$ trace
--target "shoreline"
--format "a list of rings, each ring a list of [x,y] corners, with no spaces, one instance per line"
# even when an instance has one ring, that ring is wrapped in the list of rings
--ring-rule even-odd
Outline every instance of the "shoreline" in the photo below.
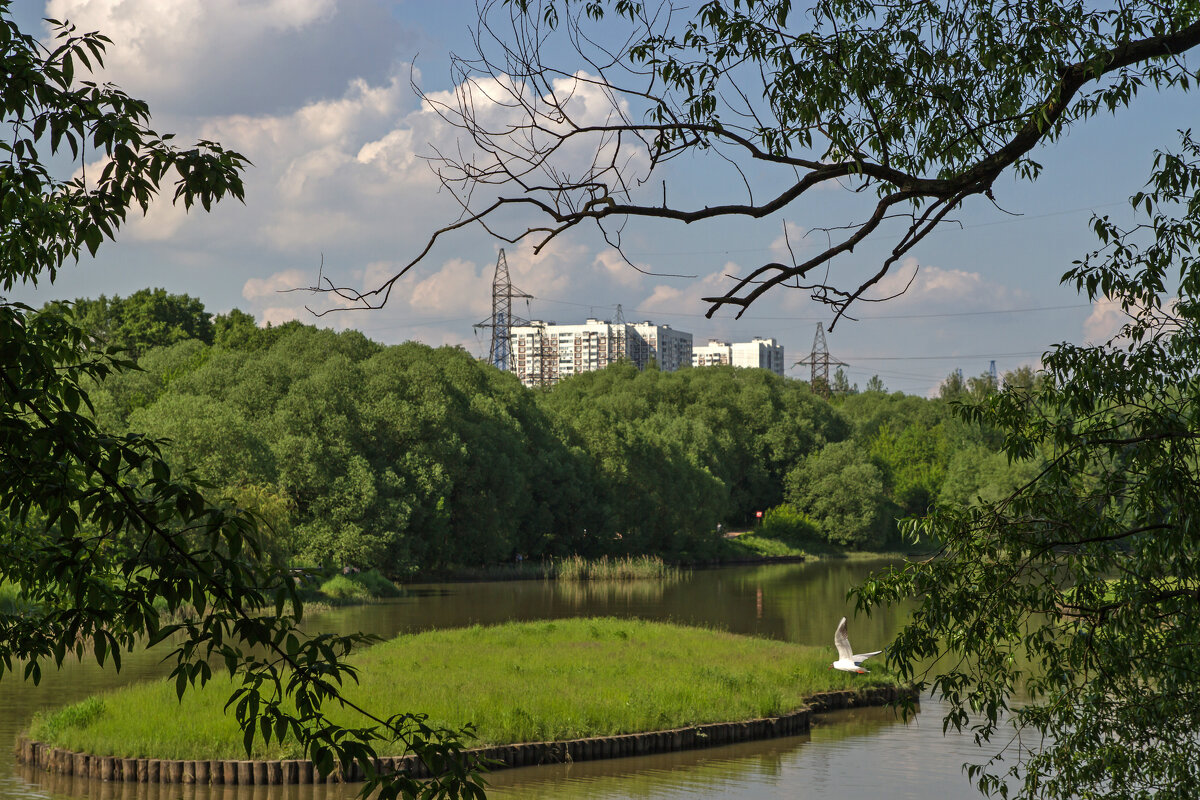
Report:
[[[884,551],[847,551],[843,552],[815,553],[769,556],[751,556],[721,559],[706,559],[684,562],[663,561],[669,566],[683,570],[698,569],[715,569],[723,567],[806,563],[804,562],[878,560],[920,558],[929,556],[926,552]],[[442,573],[419,573],[406,577],[398,577],[395,581],[403,588],[433,584],[499,582],[527,580],[563,580],[552,576],[521,574],[514,570],[505,570],[505,565],[495,565],[491,567],[479,567],[479,574],[467,569]],[[659,578],[635,578],[625,580],[656,580]],[[589,580],[577,581],[586,585]],[[496,569],[494,573],[486,571]]]
[[[488,761],[489,771],[516,767],[586,761],[689,750],[808,733],[814,717],[828,712],[867,706],[885,706],[903,699],[919,700],[914,689],[890,686],[817,693],[808,698],[798,710],[782,716],[618,735],[548,742],[530,742],[465,749],[462,754],[475,761]],[[16,739],[16,762],[51,774],[110,782],[240,786],[341,783],[359,782],[364,779],[357,763],[347,775],[336,771],[323,777],[308,760],[178,760],[100,756],[54,748],[21,735]],[[376,769],[386,774],[404,772],[419,778],[429,776],[425,765],[411,755],[376,758]]]

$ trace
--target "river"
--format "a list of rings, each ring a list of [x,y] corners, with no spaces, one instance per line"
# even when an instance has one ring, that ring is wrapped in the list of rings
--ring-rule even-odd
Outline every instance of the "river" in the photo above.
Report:
[[[863,709],[831,715],[808,735],[674,754],[501,771],[489,777],[491,800],[534,798],[577,800],[740,798],[746,800],[837,796],[839,800],[890,798],[978,798],[961,771],[962,763],[981,758],[969,735],[942,734],[942,706],[927,699],[916,717],[905,724],[886,709]],[[324,630],[361,630],[385,636],[426,629],[519,620],[608,615],[664,620],[828,647],[833,661],[832,632],[841,615],[851,617],[851,637],[858,650],[874,649],[889,640],[903,620],[901,610],[857,619],[845,591],[882,564],[836,560],[803,564],[734,567],[690,572],[676,581],[611,584],[576,584],[536,581],[418,585],[407,590],[405,596],[385,603],[339,609],[315,618],[309,623]],[[120,674],[88,664],[71,663],[59,672],[47,672],[37,688],[8,675],[0,683],[0,800],[47,800],[85,797],[100,800],[337,800],[354,795],[353,786],[281,787],[205,787],[99,783],[43,774],[16,764],[11,755],[13,740],[37,710],[76,701],[94,692],[167,673],[157,652],[128,654]]]

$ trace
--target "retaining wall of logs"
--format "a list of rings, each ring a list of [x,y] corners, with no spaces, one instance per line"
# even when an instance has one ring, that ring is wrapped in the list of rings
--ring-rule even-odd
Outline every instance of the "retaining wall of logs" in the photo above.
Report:
[[[917,699],[914,691],[892,687],[880,687],[857,691],[824,692],[813,696],[797,711],[783,716],[727,723],[716,723],[670,730],[550,742],[522,743],[464,750],[465,756],[486,763],[489,769],[573,762],[670,752],[807,733],[814,714],[862,706],[885,705],[905,696]],[[73,752],[21,737],[17,738],[16,760],[54,774],[99,780],[146,783],[250,786],[355,782],[364,779],[357,763],[347,775],[337,772],[323,777],[309,760],[169,760],[99,756]],[[411,755],[376,759],[375,769],[382,774],[407,773],[415,777],[427,777],[426,765]]]

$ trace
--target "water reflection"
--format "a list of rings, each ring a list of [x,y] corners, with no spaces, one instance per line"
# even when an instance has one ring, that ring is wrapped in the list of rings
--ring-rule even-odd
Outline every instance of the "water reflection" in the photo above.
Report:
[[[558,581],[552,582],[554,595],[567,605],[589,608],[588,615],[596,615],[599,608],[609,608],[613,614],[630,605],[653,605],[662,603],[669,585],[680,582],[678,577],[672,577],[662,580],[640,580],[626,581],[614,580]]]
[[[927,702],[916,721],[905,725],[885,709],[863,709],[835,714],[806,736],[656,756],[502,771],[490,776],[492,799],[555,798],[590,800],[629,798],[743,798],[747,800],[836,794],[839,800],[976,796],[959,771],[962,762],[978,756],[968,737],[942,737],[940,706]],[[518,620],[607,615],[660,619],[830,648],[835,621],[854,610],[845,593],[881,563],[827,562],[693,571],[672,582],[648,582],[571,584],[542,581],[424,585],[410,588],[403,597],[376,605],[337,609],[308,621],[312,629],[371,632],[384,637],[427,629]],[[94,692],[167,673],[159,660],[168,650],[130,654],[120,675],[88,664],[70,664],[60,672],[48,673],[38,688],[7,678],[0,682],[0,800],[88,798],[92,800],[340,800],[356,794],[353,785],[320,785],[313,787],[210,787],[108,783],[36,773],[16,765],[11,756],[13,739],[38,709],[74,702]],[[888,641],[902,622],[902,610],[853,621],[852,640],[865,644]]]

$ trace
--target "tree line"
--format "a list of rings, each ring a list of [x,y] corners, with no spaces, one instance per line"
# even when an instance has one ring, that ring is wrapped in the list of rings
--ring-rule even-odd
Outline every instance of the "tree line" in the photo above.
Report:
[[[82,299],[43,310],[69,314],[97,344],[127,349],[140,368],[109,376],[88,390],[98,424],[105,429],[145,433],[160,439],[171,466],[193,472],[219,498],[257,512],[268,522],[276,555],[292,564],[379,567],[390,574],[545,557],[653,554],[684,561],[712,558],[724,530],[754,525],[756,512],[786,505],[810,536],[843,547],[876,549],[898,544],[896,519],[924,512],[940,501],[996,496],[1010,490],[1030,468],[999,455],[997,437],[952,415],[947,399],[962,388],[948,382],[947,398],[927,399],[875,390],[823,399],[803,383],[764,371],[721,367],[664,372],[621,363],[536,391],[455,347],[432,348],[415,342],[386,347],[352,331],[336,333],[295,322],[263,328],[238,309],[213,318],[196,298],[147,289],[125,298]]]

